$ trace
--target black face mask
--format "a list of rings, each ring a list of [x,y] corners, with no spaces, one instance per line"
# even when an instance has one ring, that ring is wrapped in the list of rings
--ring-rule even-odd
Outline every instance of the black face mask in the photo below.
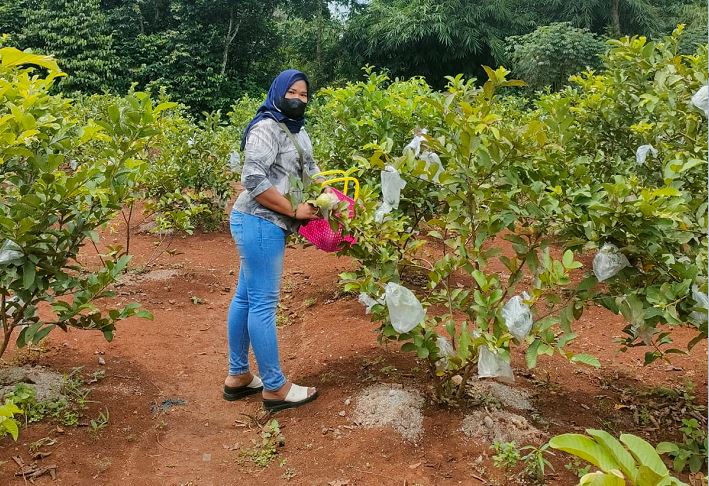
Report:
[[[280,99],[280,108],[282,113],[289,118],[294,119],[298,119],[303,117],[306,109],[307,103],[304,102],[297,98],[284,98],[286,97]]]

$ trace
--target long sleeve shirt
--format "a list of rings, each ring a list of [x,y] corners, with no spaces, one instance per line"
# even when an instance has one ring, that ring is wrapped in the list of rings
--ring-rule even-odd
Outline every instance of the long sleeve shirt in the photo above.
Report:
[[[293,218],[268,209],[257,202],[254,198],[273,186],[286,197],[291,190],[290,177],[311,177],[321,171],[312,156],[312,143],[305,129],[293,135],[304,151],[302,173],[297,149],[289,137],[275,120],[266,118],[254,125],[247,137],[243,156],[244,160],[241,177],[241,181],[245,190],[238,197],[234,205],[235,210],[262,218],[272,222],[288,232],[295,232],[300,223]]]

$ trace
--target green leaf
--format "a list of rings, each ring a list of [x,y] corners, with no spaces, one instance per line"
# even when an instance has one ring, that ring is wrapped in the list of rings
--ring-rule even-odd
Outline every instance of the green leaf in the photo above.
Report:
[[[36,332],[32,337],[32,342],[35,344],[39,342],[47,336],[56,326],[54,325],[49,325]]]
[[[537,363],[539,346],[540,346],[541,342],[539,339],[535,339],[532,343],[528,348],[525,355],[526,363],[528,368],[531,369],[535,368]]]
[[[601,367],[600,361],[595,357],[591,355],[585,354],[574,354],[569,360],[574,363],[579,363],[591,366],[597,368]]]
[[[620,441],[625,444],[631,453],[636,459],[639,464],[647,466],[660,476],[665,476],[670,473],[653,446],[643,439],[637,436],[630,434],[621,434]]]
[[[679,451],[679,447],[677,444],[670,442],[661,442],[656,446],[656,450],[658,454],[662,454],[671,453]]]
[[[574,262],[574,256],[572,251],[567,249],[564,253],[562,258],[562,262],[565,268],[569,269]]]
[[[617,470],[612,470],[614,471],[604,472],[598,471],[584,475],[579,481],[578,486],[626,486],[626,483],[622,476],[621,472]]]
[[[11,418],[8,418],[0,423],[5,429],[12,437],[16,441],[19,435],[19,429],[17,421]]]
[[[415,344],[411,342],[405,342],[401,347],[401,351],[404,352],[413,352],[417,351],[417,348]]]
[[[550,447],[563,451],[578,457],[590,463],[606,472],[616,469],[620,469],[619,465],[606,449],[602,447],[592,439],[582,434],[563,434],[558,436],[553,437],[549,442]]]
[[[627,478],[634,482],[638,472],[634,458],[623,446],[617,439],[610,434],[602,430],[592,429],[587,429],[586,432],[599,444],[609,452],[619,465],[622,472]]]
[[[35,281],[36,273],[36,268],[34,263],[28,260],[23,265],[23,286],[25,290],[31,290]]]

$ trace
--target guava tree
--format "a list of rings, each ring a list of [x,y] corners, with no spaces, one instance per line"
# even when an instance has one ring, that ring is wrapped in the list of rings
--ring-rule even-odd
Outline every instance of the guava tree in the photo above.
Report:
[[[55,82],[64,75],[54,59],[6,47],[0,49],[0,233],[0,320],[3,332],[0,355],[4,353],[14,332],[18,330],[17,345],[36,343],[57,327],[66,331],[69,327],[100,330],[108,340],[112,339],[117,321],[133,316],[151,318],[150,314],[135,303],[113,308],[107,301],[99,307],[95,300],[111,297],[110,285],[122,272],[129,260],[128,256],[117,258],[103,256],[97,269],[81,263],[78,253],[88,240],[98,241],[97,230],[111,219],[137,185],[144,162],[139,158],[145,144],[155,132],[153,125],[165,106],[154,106],[148,94],[136,93],[128,96],[125,103],[109,106],[107,119],[99,123],[78,121],[71,101],[61,96],[51,94]]]

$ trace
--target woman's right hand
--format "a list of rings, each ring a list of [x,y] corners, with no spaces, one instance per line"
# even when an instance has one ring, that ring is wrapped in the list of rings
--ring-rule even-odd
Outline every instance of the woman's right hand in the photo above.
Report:
[[[307,203],[300,203],[296,209],[295,216],[295,220],[311,220],[319,218],[319,213],[318,208]]]

